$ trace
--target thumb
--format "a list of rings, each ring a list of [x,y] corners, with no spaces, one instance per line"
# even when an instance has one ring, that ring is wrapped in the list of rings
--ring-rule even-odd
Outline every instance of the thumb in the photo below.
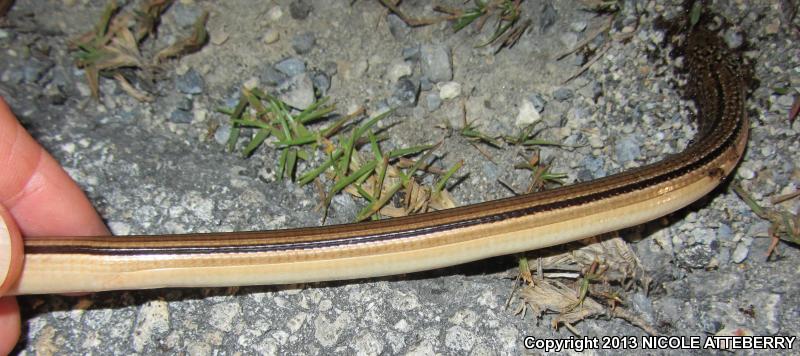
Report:
[[[17,342],[20,334],[20,316],[18,306],[14,297],[1,297],[15,282],[19,277],[23,260],[23,246],[20,233],[14,220],[5,208],[0,203],[0,355],[9,353]]]
[[[23,244],[20,232],[11,214],[0,203],[0,297],[4,294],[17,280],[21,271],[24,256],[23,249]]]

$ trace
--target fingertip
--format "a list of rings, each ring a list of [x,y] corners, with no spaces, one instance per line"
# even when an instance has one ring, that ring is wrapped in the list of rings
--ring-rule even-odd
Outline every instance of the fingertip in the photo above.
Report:
[[[2,296],[17,280],[21,271],[24,255],[22,239],[18,228],[15,221],[9,212],[0,204],[0,296]]]
[[[0,355],[5,355],[11,352],[19,340],[21,329],[21,324],[18,304],[15,297],[2,297],[0,300]]]

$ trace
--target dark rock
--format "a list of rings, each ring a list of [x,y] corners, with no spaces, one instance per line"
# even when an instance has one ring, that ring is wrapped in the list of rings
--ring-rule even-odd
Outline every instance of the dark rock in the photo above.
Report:
[[[306,70],[306,66],[304,61],[296,57],[291,57],[281,61],[274,65],[274,68],[278,71],[290,77],[300,74],[304,73]]]
[[[309,15],[313,8],[309,0],[296,0],[290,3],[289,8],[290,16],[294,19],[298,20],[302,20],[306,19]]]
[[[188,94],[199,94],[203,92],[204,82],[202,77],[194,69],[190,69],[183,75],[181,75],[176,78],[175,82],[177,90],[183,93]]]
[[[315,35],[311,32],[305,32],[292,37],[292,47],[296,53],[302,55],[310,52],[314,47],[316,43]]]
[[[177,109],[170,114],[169,121],[175,123],[187,124],[192,122],[193,118],[193,114],[191,112]]]
[[[389,105],[392,107],[414,107],[416,104],[419,92],[419,83],[406,78],[402,78],[395,85],[393,94],[389,99]]]

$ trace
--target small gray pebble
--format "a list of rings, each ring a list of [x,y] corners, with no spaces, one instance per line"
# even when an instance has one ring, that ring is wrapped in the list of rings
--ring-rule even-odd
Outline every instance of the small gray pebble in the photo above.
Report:
[[[729,264],[731,259],[731,252],[729,248],[725,247],[721,247],[717,257],[721,265]]]
[[[306,72],[306,67],[305,63],[302,59],[295,57],[290,57],[279,62],[274,66],[276,70],[290,77]]]
[[[292,37],[292,47],[296,53],[301,55],[308,53],[312,50],[316,43],[315,35],[311,32],[305,32]]]
[[[175,123],[180,123],[184,124],[187,123],[191,123],[193,119],[193,115],[191,112],[177,109],[170,114],[169,121]]]
[[[427,76],[424,76],[420,78],[420,82],[421,90],[425,91],[429,91],[433,89],[433,84]]]
[[[389,99],[389,105],[393,107],[397,107],[401,106],[406,107],[414,107],[416,104],[419,91],[419,83],[416,83],[406,77],[398,81],[395,85],[393,94]]]
[[[314,88],[313,83],[307,74],[302,74],[295,76],[284,82],[277,88],[279,98],[284,101],[288,105],[300,110],[303,110],[310,106],[315,100]]]
[[[720,223],[717,230],[717,235],[720,240],[729,241],[733,240],[732,239],[732,231],[730,226],[724,223]]]
[[[742,34],[738,32],[731,29],[728,29],[723,36],[724,40],[729,47],[734,49],[740,47],[743,42],[743,38]]]
[[[197,20],[201,14],[202,10],[199,6],[191,5],[186,5],[182,2],[178,1],[170,7],[169,13],[171,13],[173,17],[175,22],[179,27],[184,28],[191,28]]]
[[[273,67],[274,66],[269,66],[261,73],[260,78],[261,83],[268,85],[275,86],[279,85],[285,81],[289,78],[289,76]]]
[[[306,19],[309,15],[313,8],[309,0],[296,0],[290,3],[289,8],[290,16],[294,19],[298,20],[302,20]]]
[[[411,47],[407,47],[402,50],[402,56],[404,60],[409,61],[418,61],[420,56],[420,47],[418,46],[415,46]]]
[[[51,61],[43,61],[35,59],[32,59],[27,62],[23,68],[24,80],[29,83],[36,83],[46,75],[47,73],[55,64]]]
[[[322,66],[322,70],[328,74],[331,77],[335,76],[338,72],[338,65],[336,62],[332,61],[325,61]]]
[[[216,142],[220,144],[226,144],[230,137],[231,124],[225,123],[221,125],[220,125],[215,132],[214,137]]]
[[[446,46],[442,45],[427,44],[420,47],[421,72],[423,76],[426,76],[433,83],[451,80],[453,75],[451,59],[449,50]]]
[[[676,255],[676,258],[680,265],[688,268],[699,269],[705,268],[710,263],[712,258],[716,255],[708,245],[698,244],[685,248]]]
[[[570,24],[570,29],[575,32],[582,32],[586,29],[587,25],[588,24],[584,21],[577,21]]]
[[[586,179],[581,179],[586,181],[606,176],[607,174],[604,168],[604,160],[598,157],[585,156],[582,164],[589,172],[591,176]]]
[[[402,40],[406,38],[411,33],[411,28],[398,16],[394,14],[388,14],[387,20],[390,32],[394,38],[398,40]]]
[[[185,74],[177,77],[175,82],[177,90],[183,93],[188,94],[199,94],[203,92],[204,82],[202,76],[193,69],[189,69]]]
[[[67,97],[61,89],[60,86],[54,85],[49,85],[45,90],[45,94],[47,98],[51,105],[60,106],[67,102]]]
[[[628,162],[636,160],[641,154],[641,150],[640,145],[637,139],[633,135],[625,136],[616,142],[615,147],[616,158],[618,163],[622,165]]]
[[[331,83],[330,77],[324,72],[320,71],[314,71],[312,75],[311,79],[315,88],[323,95],[330,89]]]
[[[558,17],[558,13],[551,2],[548,1],[543,3],[542,7],[541,16],[540,21],[539,19],[540,27],[539,25],[540,32],[544,33],[546,31],[555,23]]]
[[[571,89],[562,87],[558,89],[553,92],[553,98],[559,101],[564,101],[569,99],[573,97],[574,93]]]
[[[734,250],[731,257],[733,261],[733,262],[738,264],[743,262],[747,257],[749,253],[749,249],[745,244],[741,243],[739,243]]]
[[[438,93],[434,92],[429,92],[426,96],[426,101],[427,107],[430,111],[434,111],[440,107],[442,102],[442,101]]]
[[[543,112],[547,103],[547,102],[542,96],[537,93],[533,93],[529,95],[528,94],[528,98],[531,103],[534,107],[539,113]]]
[[[193,101],[191,97],[183,97],[182,99],[178,101],[177,106],[176,108],[180,110],[187,111],[191,111],[193,107]]]

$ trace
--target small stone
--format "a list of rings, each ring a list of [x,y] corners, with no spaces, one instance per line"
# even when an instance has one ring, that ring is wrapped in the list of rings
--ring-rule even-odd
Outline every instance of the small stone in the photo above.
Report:
[[[276,86],[282,83],[290,77],[278,70],[272,66],[268,66],[260,76],[260,81],[265,84],[272,86]]]
[[[229,39],[229,35],[226,32],[222,31],[216,31],[210,33],[210,42],[214,45],[219,46],[223,44]]]
[[[601,158],[597,157],[586,156],[583,160],[583,165],[588,171],[590,175],[587,179],[582,179],[583,181],[587,181],[593,179],[604,177],[608,174],[607,173],[604,168],[604,162]]]
[[[531,125],[540,120],[540,115],[538,110],[537,110],[532,102],[526,99],[523,99],[521,104],[519,110],[515,123],[517,127],[523,128]]]
[[[278,6],[276,5],[269,10],[267,14],[267,18],[273,22],[277,21],[281,18],[283,14],[282,9]]]
[[[421,76],[420,81],[421,90],[425,91],[429,91],[433,89],[433,84],[430,79],[426,76]]]
[[[780,18],[776,17],[770,22],[770,23],[765,26],[765,31],[766,33],[771,35],[776,34],[780,31],[781,26],[781,22]]]
[[[90,89],[88,85],[87,85],[82,81],[78,81],[80,82],[76,82],[76,88],[81,96],[86,97],[90,96],[92,94]]]
[[[325,61],[321,67],[324,72],[327,73],[330,77],[335,76],[338,72],[338,65],[336,62],[332,61]]]
[[[547,102],[542,96],[536,93],[534,93],[529,95],[527,99],[532,103],[537,112],[541,113],[542,112],[543,112],[546,106]]]
[[[258,77],[251,77],[243,83],[243,87],[249,90],[259,87],[260,81]]]
[[[733,237],[732,230],[730,226],[726,224],[722,223],[720,223],[717,230],[717,235],[720,240],[727,241],[732,241]]]
[[[308,53],[312,50],[316,43],[315,37],[312,32],[305,32],[300,34],[293,37],[292,42],[292,47],[296,53],[301,55]]]
[[[737,171],[737,175],[741,178],[745,180],[749,180],[754,178],[755,176],[755,172],[751,169],[743,165],[742,164]]]
[[[291,2],[289,6],[290,16],[294,19],[298,20],[302,20],[306,19],[309,15],[313,8],[311,4],[308,0],[296,0]]]
[[[587,25],[588,24],[584,21],[577,21],[570,24],[570,29],[575,32],[582,32],[586,29]]]
[[[572,90],[568,88],[561,87],[553,92],[553,98],[559,101],[565,101],[573,97],[574,94]]]
[[[185,74],[177,77],[175,82],[177,90],[183,93],[188,94],[199,94],[203,92],[204,83],[203,78],[193,68],[188,70]]]
[[[592,148],[599,149],[605,147],[604,142],[600,137],[596,135],[593,135],[589,137],[589,143]]]
[[[315,88],[323,95],[329,90],[331,85],[331,81],[330,77],[325,72],[319,71],[313,71],[311,79]]]
[[[793,105],[795,100],[794,96],[792,95],[784,94],[786,95],[781,95],[777,97],[776,103],[781,106],[788,111]]]
[[[420,54],[420,47],[418,46],[415,46],[411,47],[407,47],[402,50],[402,58],[408,61],[415,61],[419,60]]]
[[[443,81],[448,81],[452,79],[453,74],[450,53],[449,49],[443,45],[439,45],[427,44],[420,47],[421,70],[422,74],[428,78],[433,83],[437,83]]]
[[[723,37],[726,43],[729,47],[734,49],[740,47],[743,42],[743,38],[742,34],[732,29],[728,29],[724,34]]]
[[[543,2],[539,23],[540,31],[543,33],[551,27],[556,21],[558,17],[558,13],[553,5],[550,1],[545,1],[547,2]]]
[[[400,61],[391,65],[388,70],[387,75],[387,79],[391,82],[397,82],[401,78],[412,75],[413,70],[412,65],[408,62],[404,61]]]
[[[462,86],[460,83],[453,81],[447,82],[439,83],[439,89],[440,91],[439,95],[442,100],[447,100],[452,99],[457,97],[461,94]]]
[[[398,40],[402,40],[408,36],[411,32],[411,28],[398,16],[392,13],[387,16],[387,20],[390,32],[394,38]]]
[[[234,302],[224,302],[212,306],[207,312],[208,321],[211,326],[224,332],[229,332],[233,330],[234,325],[239,318],[243,308],[238,304]]]
[[[578,41],[578,34],[573,32],[563,32],[559,38],[564,48],[573,48],[577,45]]]
[[[389,105],[392,107],[414,107],[416,104],[419,91],[419,83],[414,82],[409,79],[400,79],[395,85],[393,94],[389,99]]]
[[[191,123],[193,119],[193,114],[190,112],[178,109],[170,113],[169,121],[174,123],[185,124]]]
[[[269,28],[271,29],[266,30],[262,38],[262,41],[267,44],[271,44],[276,42],[279,40],[280,36],[279,32],[277,30],[273,29]]]
[[[279,85],[277,89],[280,99],[290,106],[300,110],[303,110],[309,107],[315,100],[314,88],[313,83],[309,77],[305,74],[296,75]]]
[[[230,137],[230,135],[231,125],[227,123],[220,125],[215,132],[214,137],[215,141],[219,144],[223,145],[227,143]]]
[[[731,257],[733,261],[733,262],[738,264],[743,262],[747,257],[749,253],[749,247],[745,246],[745,244],[741,243],[739,243],[734,250]]]
[[[35,83],[42,79],[46,74],[55,64],[51,61],[43,61],[35,59],[30,59],[23,68],[23,75],[25,82],[31,83]]]
[[[306,66],[304,61],[296,57],[290,57],[279,62],[273,67],[278,71],[290,77],[298,75],[304,73],[306,70]]]
[[[633,161],[640,157],[641,153],[640,145],[637,139],[633,135],[629,135],[617,140],[615,145],[615,149],[617,161],[619,164],[624,165],[625,163]]]
[[[440,107],[442,102],[442,100],[438,94],[434,92],[427,92],[429,93],[425,96],[426,100],[427,107],[430,111],[434,111]]]
[[[185,29],[192,27],[202,13],[201,7],[197,6],[188,6],[182,2],[178,0],[174,5],[170,7],[170,13],[172,13],[174,19],[176,24],[180,27]]]

